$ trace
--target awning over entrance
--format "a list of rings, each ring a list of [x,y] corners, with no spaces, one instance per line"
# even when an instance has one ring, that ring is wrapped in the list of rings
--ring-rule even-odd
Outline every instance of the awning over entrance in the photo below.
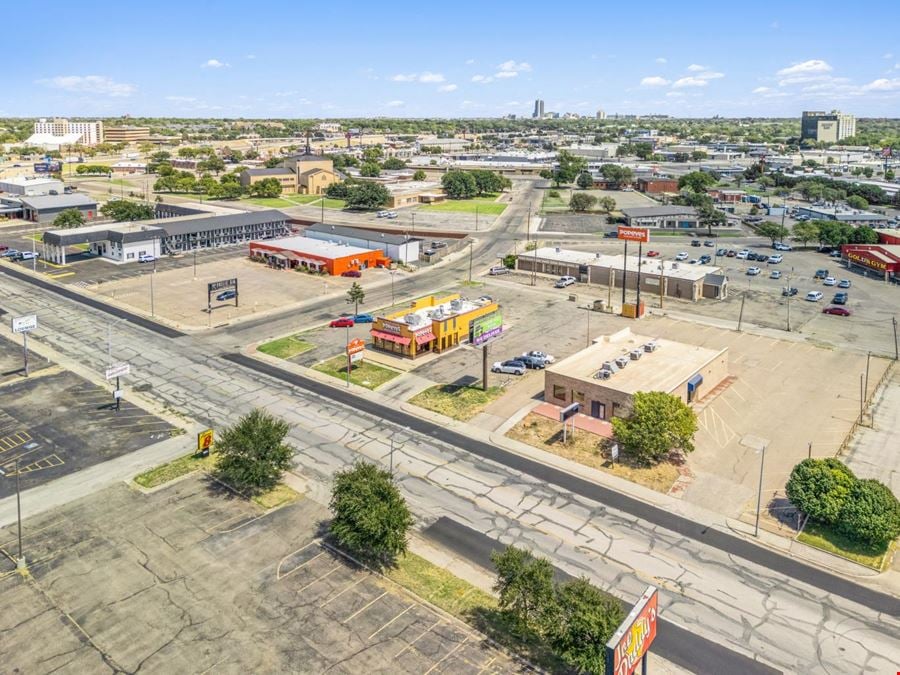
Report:
[[[411,342],[410,338],[392,334],[387,332],[375,330],[371,330],[370,333],[374,338],[378,338],[406,346]]]
[[[433,333],[429,331],[429,332],[418,334],[415,335],[415,340],[417,345],[421,345],[428,342],[435,340],[435,337]]]
[[[701,374],[696,374],[688,380],[687,384],[689,391],[693,391],[703,382],[703,378]]]

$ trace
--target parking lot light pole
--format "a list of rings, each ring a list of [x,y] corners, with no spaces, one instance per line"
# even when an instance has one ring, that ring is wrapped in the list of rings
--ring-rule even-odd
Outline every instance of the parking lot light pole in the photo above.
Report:
[[[17,569],[23,571],[27,569],[26,561],[23,553],[22,534],[21,503],[20,499],[19,464],[18,456],[15,461],[16,489],[17,518],[18,540],[18,550]]]
[[[756,511],[755,528],[754,536],[759,537],[759,526],[761,507],[761,498],[763,486],[763,478],[765,457],[765,453],[768,443],[762,444],[761,455],[760,470],[758,492],[757,507]]]
[[[390,270],[391,282],[391,305],[393,309],[395,302],[394,281],[396,270]]]
[[[350,355],[348,350],[347,353],[347,364],[346,385],[349,389],[350,386],[351,366],[351,360]],[[348,324],[346,327],[346,344],[349,345],[350,339],[349,329],[350,327]]]

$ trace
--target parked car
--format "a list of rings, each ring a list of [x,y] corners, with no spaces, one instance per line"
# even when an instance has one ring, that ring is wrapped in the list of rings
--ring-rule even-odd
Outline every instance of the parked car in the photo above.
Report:
[[[755,276],[760,274],[762,270],[758,267],[756,266],[752,266],[747,269],[746,274],[751,276]]]
[[[554,285],[557,288],[564,288],[573,284],[577,281],[573,276],[561,276]]]
[[[826,286],[836,286],[837,282],[837,281],[834,277],[828,276],[823,280],[823,284]]]
[[[770,264],[777,264],[783,262],[783,255],[779,254],[774,254],[776,255],[769,256],[767,262]]]
[[[432,241],[431,244],[431,248],[436,249],[446,248],[447,247],[447,243],[442,241]]]
[[[379,218],[383,218],[387,216],[388,212],[389,211],[383,210],[378,212],[376,217]]]
[[[40,253],[35,251],[21,251],[17,256],[19,260],[29,260],[36,259],[40,257]]]
[[[805,297],[806,301],[817,302],[823,298],[823,293],[819,291],[809,291]]]
[[[759,254],[751,251],[747,255],[746,260],[751,261],[757,261],[764,262],[768,256]]]
[[[542,369],[546,367],[547,363],[542,359],[538,357],[534,356],[520,356],[515,360],[523,362],[526,368],[535,369]]]
[[[429,248],[423,251],[423,254],[427,256],[431,256],[437,253],[438,252],[434,249]]]
[[[216,297],[217,301],[225,301],[237,298],[237,292],[233,289],[229,289],[231,290],[226,290],[220,293]]]
[[[141,254],[138,258],[138,263],[147,263],[154,262],[156,258],[152,255],[148,254]]]
[[[0,257],[8,258],[14,258],[19,254],[18,250],[14,249],[8,249],[1,254],[0,253]]]
[[[717,257],[718,256],[727,256],[728,252],[727,249],[721,248],[719,248],[716,252]]]
[[[9,247],[5,245],[0,245],[0,253],[7,251]]]
[[[367,323],[374,323],[374,315],[367,313],[361,313],[352,316],[351,318],[354,324]]]
[[[849,295],[845,292],[839,292],[834,295],[832,300],[832,304],[843,305],[847,303]]]
[[[712,257],[708,255],[702,255],[699,259],[700,264],[707,264],[711,262],[712,261]]]
[[[649,258],[653,258],[661,256],[659,252],[654,250],[652,250],[647,252],[646,256]]]
[[[735,257],[739,259],[743,259],[746,260],[750,254],[750,250],[745,249],[738,252],[737,253]]]
[[[682,261],[687,260],[689,256],[687,252],[679,252],[675,257],[676,262],[677,261]]]
[[[799,292],[797,288],[793,287],[783,287],[782,292],[782,296],[791,297],[796,296]]]
[[[830,257],[835,258],[840,258],[842,254],[840,250],[836,250],[829,253]]]
[[[491,296],[487,295],[481,295],[477,300],[477,302],[481,303],[488,304],[493,302],[493,298]]]
[[[542,351],[533,351],[535,350],[523,353],[523,356],[530,356],[539,358],[543,359],[547,363],[551,363],[551,364],[555,362],[555,357],[549,354]]]
[[[344,277],[360,278],[362,275],[359,270],[347,270],[343,272],[342,271],[341,276]]]
[[[774,249],[780,251],[791,251],[793,250],[791,246],[782,242],[776,242],[773,246]]]
[[[779,270],[772,270],[769,277],[771,279],[780,279],[782,276],[782,272]]]
[[[691,242],[691,246],[694,247],[700,247],[702,244],[700,240],[698,239],[693,239]]]
[[[700,263],[699,259],[692,259],[688,261],[688,264],[695,265]]]
[[[396,212],[390,211],[392,212],[388,212],[385,216],[385,218],[390,219],[395,219],[399,216]]]
[[[492,372],[520,375],[524,375],[526,371],[526,367],[523,361],[519,360],[509,360],[501,362],[495,362],[492,367]]]
[[[828,270],[826,269],[820,269],[815,272],[814,277],[816,279],[824,279],[829,276],[828,274]]]
[[[847,307],[833,306],[823,308],[822,313],[826,314],[842,316],[850,316],[852,312]]]
[[[618,232],[615,230],[611,231],[609,231],[604,233],[604,238],[618,238]]]
[[[851,281],[846,279],[843,279],[838,282],[838,287],[843,289],[850,288],[851,286]]]
[[[354,322],[353,318],[349,317],[340,317],[333,320],[329,323],[329,327],[354,327]]]
[[[501,275],[505,274],[510,273],[511,270],[505,266],[502,265],[498,266],[494,266],[490,268],[489,273],[491,275]]]
[[[708,239],[703,242],[704,247],[713,247],[715,246],[715,242],[710,239]]]

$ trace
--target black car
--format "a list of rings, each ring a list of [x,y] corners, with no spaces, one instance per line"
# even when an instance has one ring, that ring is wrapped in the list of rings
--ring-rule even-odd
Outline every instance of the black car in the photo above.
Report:
[[[524,355],[515,358],[517,361],[521,361],[528,369],[542,369],[546,367],[546,362],[544,359],[534,356]]]
[[[847,303],[848,299],[848,294],[845,292],[839,292],[834,295],[832,300],[832,304],[843,305]]]
[[[447,243],[442,241],[432,241],[431,244],[431,248],[434,249],[438,249],[447,247]]]
[[[614,231],[607,232],[604,234],[604,238],[618,238],[618,232],[614,230]]]
[[[715,242],[713,240],[709,239],[710,240],[705,240],[703,244],[706,247],[713,247],[715,246]]]
[[[707,255],[702,255],[699,260],[701,265],[702,264],[706,264],[710,263],[712,259],[711,256]]]
[[[691,242],[691,246],[695,247],[699,247],[702,245],[700,240],[698,239],[693,239]]]
[[[798,289],[793,287],[785,287],[782,291],[782,296],[790,297],[794,296],[798,294]]]

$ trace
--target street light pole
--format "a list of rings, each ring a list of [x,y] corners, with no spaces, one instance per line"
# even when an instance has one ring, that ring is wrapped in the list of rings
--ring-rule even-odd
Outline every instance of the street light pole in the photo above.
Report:
[[[764,470],[765,454],[767,443],[762,445],[761,456],[760,469],[757,504],[754,536],[758,538],[759,532],[759,526],[761,506],[761,498],[763,486],[763,474]]]
[[[349,389],[350,385],[351,365],[350,355],[348,351],[347,356],[347,366],[346,385]],[[348,346],[350,341],[349,332],[349,324],[346,328],[346,343]]]
[[[21,571],[27,569],[25,558],[23,553],[22,532],[21,505],[20,499],[19,464],[18,456],[15,461],[16,489],[17,518],[18,538],[18,550],[17,569]]]
[[[395,304],[394,281],[396,270],[390,270],[391,282],[391,303],[392,309]]]
[[[473,251],[473,243],[471,240],[469,245],[470,251],[469,258],[468,279],[468,283],[471,284],[472,280],[472,273]]]

